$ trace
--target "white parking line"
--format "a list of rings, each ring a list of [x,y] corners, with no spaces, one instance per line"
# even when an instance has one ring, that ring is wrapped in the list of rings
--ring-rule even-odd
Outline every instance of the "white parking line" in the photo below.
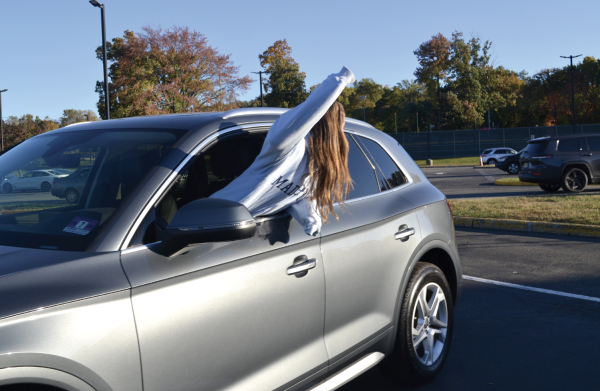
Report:
[[[555,295],[578,299],[596,302],[600,303],[600,298],[574,294],[546,289],[531,287],[503,282],[476,277],[463,275],[463,279],[468,280],[502,286],[530,291]]]
[[[494,176],[487,175],[487,172],[477,169],[475,169],[478,173],[485,177],[488,181],[493,182],[495,182],[496,178],[492,177]]]

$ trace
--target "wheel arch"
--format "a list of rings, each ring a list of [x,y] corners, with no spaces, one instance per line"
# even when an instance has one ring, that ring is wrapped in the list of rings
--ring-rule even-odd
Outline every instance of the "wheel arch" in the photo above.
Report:
[[[434,238],[418,247],[413,253],[401,281],[394,312],[394,330],[398,330],[399,315],[407,286],[413,272],[418,263],[426,262],[431,263],[440,268],[446,277],[450,286],[454,307],[460,299],[462,279],[462,272],[458,255],[455,254],[450,245],[443,240],[435,238]],[[390,344],[388,352],[393,351],[397,336],[395,331],[391,335]]]
[[[562,178],[563,175],[570,169],[574,168],[578,168],[585,172],[586,176],[587,175],[588,179],[592,179],[593,177],[592,172],[593,174],[593,172],[590,167],[586,162],[574,162],[570,163],[567,163],[562,169],[560,177]]]
[[[28,391],[95,391],[97,390],[83,380],[68,373],[54,369],[42,367],[31,367],[26,366],[22,367],[13,367],[0,369],[0,391],[17,391],[21,389]]]

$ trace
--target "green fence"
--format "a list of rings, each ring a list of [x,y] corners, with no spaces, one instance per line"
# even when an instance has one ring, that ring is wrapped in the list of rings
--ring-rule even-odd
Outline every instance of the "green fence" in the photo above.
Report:
[[[519,151],[527,145],[527,140],[535,138],[553,135],[564,135],[573,134],[573,125],[566,126],[536,127],[493,129],[467,130],[420,132],[398,133],[391,134],[414,159],[433,159],[457,157],[479,156],[485,149],[492,148],[508,147]],[[577,125],[574,133],[600,133],[600,123],[591,125]]]

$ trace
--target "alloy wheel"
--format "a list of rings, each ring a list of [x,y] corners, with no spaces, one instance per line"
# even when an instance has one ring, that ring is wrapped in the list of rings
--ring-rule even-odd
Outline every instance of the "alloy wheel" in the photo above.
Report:
[[[566,176],[566,184],[570,191],[579,191],[583,189],[586,185],[587,181],[579,170],[574,170]]]
[[[517,174],[520,170],[519,164],[517,163],[512,163],[508,166],[508,170],[510,174]]]
[[[413,318],[412,332],[413,346],[419,360],[424,366],[432,366],[440,356],[446,342],[446,338],[448,323],[448,310],[445,296],[441,287],[435,283],[429,283],[423,287],[419,293],[413,312]]]
[[[77,203],[78,199],[78,194],[76,190],[72,189],[71,189],[66,192],[65,197],[67,201],[68,202],[73,204]]]
[[[41,188],[42,192],[46,192],[50,191],[51,187],[51,186],[48,182],[44,182],[41,184]]]

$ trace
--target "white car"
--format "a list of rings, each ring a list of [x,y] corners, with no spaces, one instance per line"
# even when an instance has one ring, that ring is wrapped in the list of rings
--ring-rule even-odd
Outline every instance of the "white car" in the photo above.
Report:
[[[513,149],[509,148],[491,148],[486,150],[480,155],[483,164],[495,165],[500,157],[504,156],[508,156],[519,153]]]
[[[11,178],[4,181],[3,180],[2,189],[4,193],[12,193],[13,191],[32,190],[41,190],[44,192],[48,192],[52,187],[52,183],[55,179],[69,176],[63,170],[47,169],[35,170],[27,172],[23,176]]]

